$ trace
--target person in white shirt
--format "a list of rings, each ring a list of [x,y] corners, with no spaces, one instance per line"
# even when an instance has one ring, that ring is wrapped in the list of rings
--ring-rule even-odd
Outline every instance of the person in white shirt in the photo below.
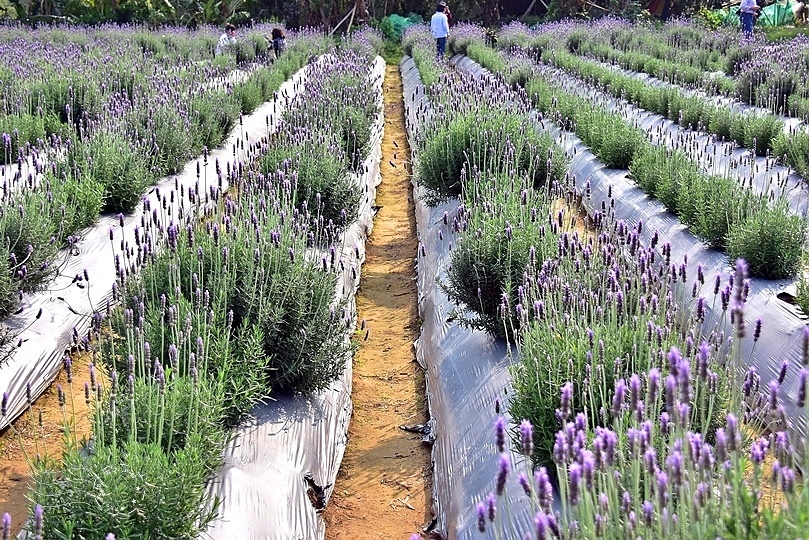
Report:
[[[440,2],[437,7],[436,10],[431,19],[431,29],[432,35],[436,40],[436,50],[438,58],[442,58],[446,48],[446,43],[449,30],[449,25],[447,16],[445,12],[447,10],[447,6],[445,2]]]
[[[756,0],[742,0],[739,11],[741,20],[742,31],[747,38],[752,37],[755,18],[760,8],[757,4]]]
[[[225,25],[225,32],[220,37],[215,49],[215,55],[218,56],[229,49],[233,45],[236,43],[236,27],[232,24],[229,23]]]

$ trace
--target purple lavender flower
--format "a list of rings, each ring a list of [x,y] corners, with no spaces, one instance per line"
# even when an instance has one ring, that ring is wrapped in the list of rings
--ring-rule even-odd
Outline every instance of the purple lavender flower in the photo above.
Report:
[[[573,388],[572,382],[568,382],[563,385],[561,391],[561,405],[560,410],[561,416],[563,421],[569,417],[571,413],[571,408]]]
[[[487,511],[485,503],[479,502],[476,506],[478,521],[478,528],[479,532],[484,533],[486,529],[486,513]]]
[[[533,428],[529,420],[522,420],[520,424],[521,444],[521,449],[524,456],[530,457],[533,451]]]
[[[648,501],[644,501],[642,504],[642,509],[644,522],[647,527],[651,527],[652,523],[653,523],[654,507],[652,503]]]
[[[34,533],[35,531],[34,540],[42,540],[43,536],[43,507],[37,503],[34,510]]]
[[[727,449],[732,452],[737,450],[741,444],[741,436],[738,427],[738,422],[737,418],[733,413],[729,413],[726,418],[726,429],[728,444]]]
[[[553,494],[553,489],[545,467],[540,467],[536,473],[534,478],[536,487],[539,506],[547,511],[550,511]]]
[[[489,521],[494,522],[496,515],[496,505],[497,497],[491,492],[487,497],[487,509],[488,517]]]
[[[500,456],[498,466],[498,473],[496,479],[496,492],[498,496],[503,495],[507,478],[510,471],[510,463],[508,455],[503,452]]]
[[[633,374],[630,378],[629,389],[630,387],[630,410],[634,411],[637,407],[637,404],[640,398],[641,388],[641,382],[640,378],[637,374]]]
[[[648,402],[653,403],[656,401],[658,392],[660,387],[660,373],[659,369],[655,367],[650,370],[648,374],[647,381],[648,389],[647,387]]]
[[[9,513],[4,513],[3,516],[2,536],[2,540],[9,540],[11,532],[11,517]]]
[[[534,521],[536,532],[537,540],[545,540],[547,537],[548,527],[548,523],[546,515],[543,511],[539,511],[536,515]]]
[[[784,492],[788,493],[792,493],[794,488],[795,477],[795,473],[793,469],[785,466],[782,470],[782,488]]]
[[[505,448],[505,437],[506,425],[504,417],[498,417],[495,423],[496,439],[496,444],[498,452],[504,452]]]
[[[798,392],[797,405],[799,408],[803,408],[806,402],[807,380],[807,374],[809,373],[805,368],[801,368],[799,375],[799,385]],[[4,393],[4,404],[5,402],[6,396]]]
[[[668,476],[665,471],[660,470],[655,474],[656,486],[656,491],[658,506],[660,508],[666,508],[669,497],[669,481]]]
[[[624,491],[622,495],[621,504],[621,510],[625,515],[629,514],[632,508],[632,500],[631,495],[628,491]]]
[[[5,417],[7,414],[8,404],[9,400],[9,396],[7,392],[4,392],[2,396],[2,400],[0,403],[0,417]]]
[[[568,449],[567,439],[563,431],[558,431],[555,437],[555,441],[553,449],[553,458],[555,463],[560,466],[565,462],[565,457],[567,453]]]
[[[568,487],[570,503],[576,506],[579,502],[579,490],[582,477],[582,468],[576,461],[570,465],[569,470]]]
[[[518,483],[523,489],[526,495],[530,497],[532,493],[530,483],[525,473],[521,472],[518,477]]]
[[[615,392],[613,397],[612,406],[612,414],[614,418],[617,418],[620,414],[622,410],[624,402],[626,390],[626,385],[624,379],[620,379],[615,385]]]

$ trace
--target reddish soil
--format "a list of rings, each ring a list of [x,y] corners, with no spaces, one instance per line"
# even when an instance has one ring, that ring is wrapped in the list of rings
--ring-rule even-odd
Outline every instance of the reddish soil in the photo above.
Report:
[[[401,76],[397,66],[387,66],[384,84],[385,130],[382,146],[382,182],[377,191],[376,204],[381,207],[375,219],[374,228],[366,246],[367,254],[362,270],[361,287],[357,297],[358,319],[365,320],[369,333],[368,339],[362,342],[354,360],[353,393],[354,412],[349,431],[349,442],[333,493],[325,512],[327,540],[366,538],[405,539],[422,530],[432,519],[430,510],[432,483],[430,448],[421,441],[421,436],[401,430],[400,426],[422,424],[427,421],[424,374],[415,359],[413,343],[418,336],[419,328],[414,262],[418,248],[410,179],[409,149],[405,131]]]
[[[90,381],[89,369],[91,361],[90,354],[75,354],[73,358],[72,383],[68,383],[64,368],[51,385],[26,413],[21,416],[8,428],[0,432],[0,514],[9,513],[12,519],[12,529],[15,534],[19,532],[28,516],[28,494],[31,483],[31,470],[30,463],[37,455],[59,457],[68,444],[74,444],[86,438],[91,433],[90,408],[84,400],[84,383]],[[58,404],[57,385],[62,385],[66,398],[64,410]],[[72,426],[67,437],[63,428],[66,424]]]

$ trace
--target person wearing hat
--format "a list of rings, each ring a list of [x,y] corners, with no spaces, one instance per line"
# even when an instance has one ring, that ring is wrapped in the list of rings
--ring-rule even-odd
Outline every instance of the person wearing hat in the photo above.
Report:
[[[431,29],[432,35],[436,40],[436,50],[438,58],[442,58],[446,48],[446,43],[449,30],[449,25],[446,11],[448,10],[446,2],[440,2],[437,7],[436,10],[431,19]]]

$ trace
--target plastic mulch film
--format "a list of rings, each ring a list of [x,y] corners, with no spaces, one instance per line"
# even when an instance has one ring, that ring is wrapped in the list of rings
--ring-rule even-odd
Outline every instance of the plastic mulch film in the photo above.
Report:
[[[714,297],[714,276],[721,275],[724,283],[732,269],[725,253],[708,247],[700,241],[672,214],[666,211],[662,204],[648,196],[627,177],[626,171],[606,169],[578,138],[545,121],[537,120],[537,127],[553,134],[556,140],[571,159],[569,170],[574,177],[575,187],[588,213],[604,208],[611,208],[615,218],[624,221],[632,228],[639,222],[643,223],[641,241],[648,246],[655,232],[659,232],[658,255],[664,243],[671,244],[671,263],[679,265],[687,257],[689,271],[678,300],[685,309],[693,309],[692,288],[697,282],[697,295],[706,297],[705,329],[711,329],[718,325],[729,337],[733,332],[728,316],[723,315],[718,299],[716,306],[711,305]],[[783,360],[789,363],[787,375],[779,391],[779,402],[798,434],[805,436],[804,416],[797,408],[799,373],[802,366],[803,334],[807,319],[798,308],[779,298],[795,280],[769,280],[752,278],[744,312],[748,336],[740,342],[740,363],[736,368],[741,373],[754,366],[762,380],[762,389],[766,390],[769,381],[777,378]],[[453,62],[458,68],[484,77],[488,72],[469,58],[454,58]],[[763,322],[759,340],[755,344],[751,336],[757,319]],[[702,264],[706,283],[701,287],[697,280],[697,263]]]
[[[271,400],[254,408],[248,419],[235,430],[233,439],[225,451],[225,463],[209,489],[220,499],[219,516],[211,525],[204,537],[223,540],[241,539],[313,540],[325,538],[325,524],[319,513],[331,494],[347,442],[347,433],[352,410],[351,396],[352,364],[348,357],[343,375],[326,390],[313,396],[293,395],[272,396]],[[380,110],[372,137],[373,145],[371,153],[364,163],[364,173],[357,177],[366,194],[359,212],[359,219],[345,232],[341,256],[343,270],[339,274],[336,295],[349,299],[354,314],[354,295],[359,283],[360,267],[365,257],[364,245],[372,227],[373,208],[376,187],[381,180],[380,168],[383,122],[381,93],[385,62],[377,56],[371,77],[379,97]]]
[[[182,223],[188,219],[195,219],[199,208],[190,202],[189,194],[198,192],[200,201],[207,201],[212,188],[227,189],[226,171],[242,164],[250,144],[259,142],[274,126],[290,99],[299,90],[309,68],[305,66],[280,87],[275,100],[266,103],[249,116],[244,116],[221,148],[211,151],[206,157],[189,162],[179,174],[165,178],[149,191],[133,213],[122,217],[103,216],[95,226],[84,231],[74,253],[62,250],[56,263],[60,267],[59,275],[44,291],[24,295],[21,312],[3,321],[16,336],[14,342],[19,344],[9,359],[0,366],[0,391],[7,392],[9,397],[7,414],[0,418],[0,429],[5,428],[28,407],[26,389],[29,385],[32,399],[36,399],[54,379],[59,371],[66,351],[72,344],[74,332],[81,337],[86,335],[94,312],[103,310],[111,298],[112,285],[116,280],[116,259],[123,272],[130,272],[131,258],[139,256],[146,242],[153,248],[155,239],[144,234],[140,220],[145,208],[160,219],[164,227],[171,223]],[[141,243],[136,242],[136,233]]]
[[[732,142],[718,141],[715,136],[703,132],[687,129],[661,115],[638,108],[621,99],[615,98],[604,92],[594,88],[562,70],[539,65],[544,75],[565,86],[578,96],[588,99],[598,106],[622,116],[648,133],[653,143],[682,151],[704,170],[709,173],[734,178],[742,184],[760,194],[766,194],[774,199],[784,196],[792,212],[805,216],[809,210],[809,191],[806,180],[786,167],[775,164],[773,157],[756,157],[749,149],[743,148]]]
[[[419,314],[423,321],[420,336],[415,344],[417,360],[426,370],[427,396],[434,442],[432,455],[433,465],[433,497],[436,531],[449,540],[464,539],[479,539],[475,506],[494,490],[499,458],[495,444],[494,425],[497,418],[496,401],[500,401],[502,415],[507,411],[511,379],[508,368],[513,360],[504,342],[496,340],[481,332],[462,327],[451,315],[455,307],[438,284],[445,280],[453,239],[452,226],[443,224],[443,212],[453,215],[459,205],[457,199],[432,208],[424,204],[423,191],[414,181],[414,196],[420,248],[418,259]],[[406,57],[401,63],[408,134],[413,158],[417,160],[415,135],[422,117],[430,115],[430,105],[413,59]],[[507,482],[506,495],[509,499],[511,517],[516,530],[531,530],[533,514],[525,496],[516,482]],[[513,470],[521,470],[528,465],[509,449]]]

